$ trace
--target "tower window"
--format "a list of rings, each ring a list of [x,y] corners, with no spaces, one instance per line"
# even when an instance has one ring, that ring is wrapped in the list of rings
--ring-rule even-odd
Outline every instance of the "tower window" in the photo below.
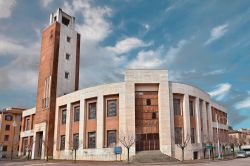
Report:
[[[6,131],[10,130],[10,125],[7,124],[5,128]]]
[[[65,72],[65,79],[68,79],[69,77],[69,72]]]
[[[54,21],[58,20],[57,19],[56,15],[54,18]]]
[[[157,115],[156,112],[153,112],[152,115],[152,119],[156,119]]]
[[[69,60],[70,58],[70,54],[66,53],[66,60]]]
[[[151,105],[151,99],[146,99],[146,103],[148,107],[149,106]]]
[[[69,25],[70,20],[65,17],[62,17],[62,23],[67,26]]]
[[[9,139],[9,135],[5,135],[4,137],[4,141],[8,141]]]
[[[71,39],[68,35],[67,38],[67,42],[70,43]]]

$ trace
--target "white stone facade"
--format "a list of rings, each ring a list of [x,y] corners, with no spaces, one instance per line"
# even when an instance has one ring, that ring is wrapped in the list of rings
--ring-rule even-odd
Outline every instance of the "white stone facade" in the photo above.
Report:
[[[118,134],[122,132],[131,132],[135,134],[135,97],[136,85],[141,85],[137,88],[151,90],[147,86],[147,84],[153,84],[159,86],[153,90],[158,89],[159,122],[159,131],[160,149],[162,153],[176,158],[181,160],[181,151],[175,143],[174,132],[173,94],[183,94],[183,115],[184,133],[190,135],[190,121],[188,96],[195,97],[196,138],[196,142],[192,145],[190,141],[185,151],[185,159],[194,159],[193,152],[198,152],[198,158],[202,158],[203,152],[202,144],[209,141],[213,141],[213,127],[216,127],[216,123],[212,121],[212,117],[211,106],[223,112],[226,112],[225,108],[212,101],[209,94],[193,86],[180,83],[168,82],[168,70],[127,70],[125,74],[125,82],[101,85],[80,90],[57,98],[55,119],[54,148],[53,158],[58,159],[73,159],[73,152],[69,142],[71,132],[72,114],[72,103],[79,102],[80,106],[79,135],[79,142],[85,142],[88,136],[84,136],[85,120],[85,99],[97,98],[97,126],[96,131],[97,135],[96,140],[96,148],[92,149],[84,149],[81,145],[77,151],[77,159],[82,160],[116,160],[116,156],[113,148],[104,148],[103,139],[104,141],[104,96],[118,94],[119,96],[119,129]],[[61,118],[59,107],[66,105],[67,113],[65,135],[66,140],[65,149],[61,150],[58,148],[60,140],[59,130],[60,122],[59,118]],[[136,154],[136,148],[134,144],[131,149],[130,154],[132,156]],[[126,150],[124,147],[121,159],[126,160]],[[227,130],[227,125],[219,124],[219,128]],[[199,101],[202,101],[202,108],[204,111],[200,114]],[[203,131],[201,131],[201,116],[203,120]],[[43,129],[35,127],[33,128],[38,131]],[[116,146],[122,146],[118,141]],[[28,110],[23,113],[28,114]],[[25,136],[25,133],[20,134]]]

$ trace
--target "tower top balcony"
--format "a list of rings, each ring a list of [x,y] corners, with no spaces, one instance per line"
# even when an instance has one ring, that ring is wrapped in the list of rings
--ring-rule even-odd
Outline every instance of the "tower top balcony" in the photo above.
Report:
[[[50,16],[50,25],[54,23],[55,22],[59,22],[59,23],[72,29],[76,28],[75,27],[75,17],[71,16],[65,12],[60,8],[58,8],[56,12],[52,13]]]

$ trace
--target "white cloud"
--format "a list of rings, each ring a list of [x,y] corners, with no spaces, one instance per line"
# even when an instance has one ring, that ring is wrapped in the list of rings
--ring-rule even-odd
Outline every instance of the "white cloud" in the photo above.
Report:
[[[146,44],[141,40],[137,38],[133,37],[129,38],[127,38],[123,40],[117,42],[115,46],[113,47],[107,47],[107,49],[112,51],[118,54],[121,54],[126,53],[132,50],[140,47],[144,47],[149,45],[151,44]]]
[[[235,108],[238,109],[250,108],[250,97],[249,97],[244,100],[239,102],[234,105]]]
[[[93,7],[90,3],[90,2],[86,0],[86,1],[75,0],[72,4],[69,4],[68,1],[64,1],[63,9],[67,12],[73,15],[75,15],[76,12],[80,12],[82,15],[84,19],[82,24],[78,24],[77,23],[76,28],[81,35],[82,39],[86,41],[90,40],[96,42],[102,41],[102,40],[106,38],[111,31],[111,25],[106,19],[106,17],[111,15],[112,11],[111,8],[104,6],[106,7]]]
[[[180,40],[177,45],[176,47],[171,46],[168,51],[167,51],[165,60],[168,65],[172,63],[173,63],[173,62],[180,51],[188,42],[185,40]]]
[[[11,16],[13,8],[14,8],[16,4],[16,0],[0,0],[0,19],[3,18],[7,18]]]
[[[47,7],[54,1],[52,0],[41,0],[42,5],[43,7]]]
[[[216,40],[220,38],[225,35],[226,31],[227,33],[228,24],[222,24],[224,25],[220,25],[218,26],[213,28],[210,33],[210,38],[206,41],[204,45],[207,45]]]
[[[218,75],[221,74],[225,73],[225,69],[219,69],[215,70],[201,74],[204,76]]]
[[[128,66],[128,68],[137,69],[153,69],[159,67],[162,63],[163,62],[159,59],[159,55],[160,56],[158,51],[154,51],[150,50],[151,51],[140,51],[137,56],[136,59],[133,60]]]
[[[137,55],[136,58],[131,61],[127,66],[129,68],[134,68],[132,69],[139,68],[145,68],[150,69],[159,68],[164,65],[166,64],[168,65],[172,63],[174,61],[178,54],[185,45],[187,42],[186,40],[182,40],[180,41],[179,41],[176,47],[172,46],[167,50],[165,50],[163,46],[160,47],[155,50],[144,51],[140,51]]]
[[[219,101],[224,99],[230,90],[231,88],[231,84],[227,83],[223,83],[218,85],[217,84],[216,89],[215,89],[212,91],[208,93],[214,98]]]

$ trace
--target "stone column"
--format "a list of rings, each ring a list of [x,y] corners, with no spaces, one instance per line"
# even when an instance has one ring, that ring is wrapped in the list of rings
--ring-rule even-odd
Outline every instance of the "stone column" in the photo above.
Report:
[[[171,136],[172,138],[171,129],[172,129],[171,122],[171,112],[170,107],[169,88],[168,81],[163,80],[159,85],[158,97],[159,117],[159,130],[160,146],[160,150],[164,153],[170,156],[172,156],[171,143]]]
[[[72,149],[71,144],[72,146],[71,133],[72,135],[71,130],[72,130],[71,127],[72,129],[71,122],[71,105],[72,104],[68,103],[66,109],[67,107],[66,120],[65,136],[65,155],[69,158],[71,150],[72,150],[71,147]]]
[[[206,102],[204,101],[202,101],[202,108],[203,122],[203,139],[206,143],[207,140],[207,135],[208,137],[207,130],[207,122],[206,107]],[[206,137],[204,137],[205,135]]]
[[[103,142],[104,130],[103,132],[104,128],[104,109],[103,111],[104,106],[103,101],[104,103],[103,97],[102,95],[98,95],[97,104],[97,124],[96,139],[96,147],[99,148],[103,148]]]
[[[208,120],[209,124],[208,122],[209,133],[209,141],[212,141],[213,139],[213,134],[212,119],[212,114],[211,105],[212,104],[208,103],[208,107],[207,114],[208,118],[207,116]]]
[[[186,138],[186,136],[190,136],[188,137],[192,136],[190,134],[190,119],[189,104],[189,96],[186,94],[184,94],[183,103],[183,115],[184,131],[184,138]],[[191,144],[191,140],[190,140],[188,144]]]
[[[85,101],[83,97],[81,95],[80,100],[81,98],[80,103],[80,111],[79,126],[79,149],[81,152],[84,147],[86,140],[85,141],[86,136],[84,135],[85,123],[84,124],[85,120]]]
[[[201,137],[203,133],[201,133],[201,116],[199,108],[199,98],[196,97],[195,100],[195,109],[196,121],[196,125],[197,139],[197,143],[202,143],[202,141]]]

